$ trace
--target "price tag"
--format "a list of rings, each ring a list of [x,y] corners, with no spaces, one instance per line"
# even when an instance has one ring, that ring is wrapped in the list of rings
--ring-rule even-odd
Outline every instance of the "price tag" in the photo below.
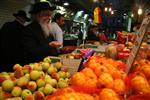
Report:
[[[142,42],[143,38],[144,38],[144,34],[147,32],[148,26],[150,23],[150,17],[146,17],[143,21],[141,26],[138,32],[138,35],[135,41],[135,45],[133,47],[130,55],[128,59],[126,65],[127,63],[128,68],[127,69],[127,73],[129,73],[133,63],[136,57]]]

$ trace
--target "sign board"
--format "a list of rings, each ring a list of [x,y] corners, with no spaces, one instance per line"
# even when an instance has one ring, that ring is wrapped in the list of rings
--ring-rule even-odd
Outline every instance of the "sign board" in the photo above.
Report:
[[[128,59],[126,65],[127,63],[128,69],[127,67],[127,72],[128,74],[130,70],[132,66],[132,64],[133,64],[138,52],[141,45],[142,41],[144,37],[144,35],[147,31],[148,27],[150,23],[150,16],[145,18],[144,19],[138,32],[137,39],[136,37],[135,43],[133,47],[130,55]]]

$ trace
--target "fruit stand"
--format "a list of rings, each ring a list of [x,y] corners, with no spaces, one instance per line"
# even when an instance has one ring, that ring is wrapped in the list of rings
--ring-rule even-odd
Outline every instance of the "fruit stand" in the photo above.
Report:
[[[61,55],[58,57],[52,57],[50,56],[43,59],[43,61],[21,66],[22,65],[16,64],[13,66],[14,72],[0,72],[0,100],[150,100],[150,61],[144,55],[142,50],[146,50],[149,51],[148,45],[142,42],[144,35],[146,32],[146,28],[150,21],[150,20],[146,20],[142,25],[141,29],[139,30],[140,34],[136,37],[129,35],[130,38],[126,44],[120,44],[112,43],[109,45],[102,45],[98,46],[92,45],[84,45],[84,50],[83,48],[79,48],[69,54]],[[118,41],[123,42],[121,38],[123,38],[122,33],[118,33]],[[98,52],[104,53],[99,55]],[[147,57],[150,55],[147,53]]]

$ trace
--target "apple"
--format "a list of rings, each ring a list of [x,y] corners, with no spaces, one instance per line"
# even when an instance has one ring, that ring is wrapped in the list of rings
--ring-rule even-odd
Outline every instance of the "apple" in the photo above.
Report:
[[[41,64],[43,71],[47,71],[50,66],[51,65],[47,62],[41,62]]]
[[[55,64],[54,62],[54,67],[58,69],[59,71],[61,69],[62,65],[62,63],[60,62],[56,62]]]
[[[9,92],[13,89],[14,85],[13,81],[11,80],[7,80],[3,81],[2,85],[2,89],[5,91]]]
[[[10,98],[5,99],[7,100],[22,100],[22,98],[20,97],[12,97]],[[1,99],[0,98],[0,100],[1,100]]]
[[[46,84],[43,90],[43,91],[45,95],[49,95],[49,94],[53,93],[53,88],[50,84]]]
[[[46,74],[44,80],[45,78],[45,82],[47,79],[51,79],[51,76]]]
[[[37,80],[40,76],[40,75],[39,71],[35,70],[34,70],[30,72],[30,76],[31,80]]]
[[[30,73],[32,69],[33,68],[29,65],[24,65],[24,67],[22,69],[25,74]]]
[[[55,72],[57,72],[57,69],[51,64],[47,71],[49,75]]]
[[[64,71],[60,71],[58,72],[59,78],[64,78],[65,80],[66,76],[66,73]]]
[[[62,78],[60,78],[57,85],[58,85],[59,88],[64,88],[68,86],[68,83]]]
[[[44,88],[44,86],[39,88],[38,87],[38,91],[39,91],[43,92]]]
[[[67,66],[63,66],[61,69],[61,71],[68,72],[68,67]]]
[[[33,95],[27,95],[25,99],[26,100],[36,100]]]
[[[46,83],[50,84],[51,86],[56,87],[57,83],[57,80],[55,79],[49,79],[45,81],[47,82]]]
[[[21,95],[22,91],[21,87],[17,86],[15,86],[11,92],[12,96],[16,97]]]
[[[21,69],[23,68],[16,68],[14,74],[14,75],[17,79],[23,76],[24,74],[23,70]]]
[[[29,81],[30,79],[30,74],[28,73],[23,76],[26,77]]]
[[[13,69],[14,71],[19,68],[19,69],[23,67],[19,64],[15,64],[13,67]]]
[[[35,91],[37,92],[34,92],[34,96],[35,100],[45,100],[45,96],[44,96],[43,92],[39,91]]]
[[[33,63],[29,65],[31,66],[33,70],[42,71],[42,68],[39,63]]]
[[[52,78],[58,80],[59,78],[59,74],[55,72],[54,71],[51,75]]]
[[[46,83],[44,79],[40,78],[41,79],[36,80],[36,83],[38,87],[42,87],[45,86]]]
[[[11,98],[12,96],[10,92],[6,92],[6,91],[4,91],[2,92],[2,96],[4,99],[2,99],[2,100],[7,100],[7,98]],[[1,99],[0,100],[1,100]]]
[[[27,79],[24,75],[23,77],[19,78],[16,83],[19,87],[26,87],[29,81],[28,78]]]
[[[32,95],[31,91],[27,89],[24,89],[22,92],[21,96],[24,100],[28,95]]]
[[[70,76],[71,76],[69,72],[66,72],[66,78],[70,78]]]
[[[6,78],[2,75],[0,75],[0,84],[1,86],[2,82],[6,80]]]
[[[46,57],[42,60],[45,62],[51,63],[51,61],[50,57]]]
[[[43,78],[45,75],[46,74],[42,71],[39,71],[40,77],[41,78]]]
[[[34,91],[36,90],[37,86],[36,82],[34,81],[29,81],[27,86],[27,90],[28,89],[33,92]]]

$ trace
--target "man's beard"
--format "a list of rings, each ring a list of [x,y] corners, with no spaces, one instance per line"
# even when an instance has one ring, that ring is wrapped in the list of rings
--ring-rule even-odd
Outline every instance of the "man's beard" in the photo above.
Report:
[[[50,33],[49,34],[50,30],[50,26],[49,23],[40,23],[42,29],[44,33],[44,36],[47,37],[48,37]]]

